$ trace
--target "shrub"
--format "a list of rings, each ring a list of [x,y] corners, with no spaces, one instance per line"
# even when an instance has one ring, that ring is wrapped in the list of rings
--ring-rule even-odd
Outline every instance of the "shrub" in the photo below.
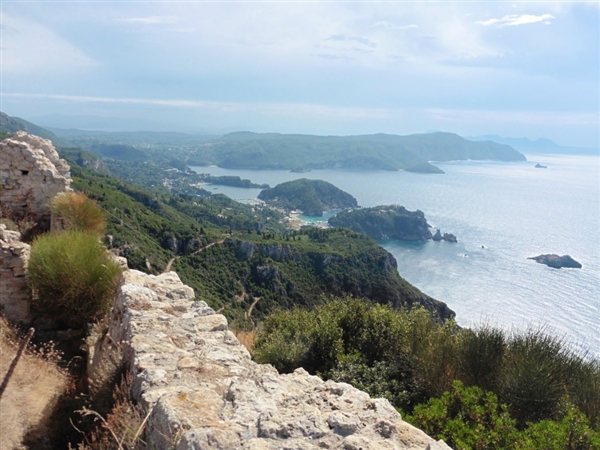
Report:
[[[590,424],[588,418],[572,404],[567,402],[564,407],[564,413],[562,419],[556,421],[546,420],[533,424],[530,423],[528,428],[521,433],[515,446],[515,450],[596,450],[600,448],[600,433],[590,428]]]
[[[57,195],[52,201],[51,206],[51,211],[61,219],[66,230],[74,230],[86,232],[98,235],[104,234],[106,225],[104,212],[97,204],[88,198],[86,194],[82,193],[69,192]]]
[[[569,357],[563,342],[558,338],[551,336],[540,330],[531,330],[525,333],[514,336],[509,343],[505,361],[503,385],[500,392],[502,401],[508,404],[510,412],[517,420],[518,427],[523,428],[528,421],[534,422],[554,417],[558,410],[560,398],[565,394],[565,384],[568,383],[565,363]]]
[[[490,392],[485,393],[482,389],[475,386],[465,388],[461,381],[454,381],[451,391],[445,393],[439,398],[430,399],[427,404],[418,405],[411,416],[406,415],[405,419],[437,439],[443,439],[451,447],[457,449],[504,449],[511,448],[516,434],[515,421],[510,418],[505,406],[499,406],[497,396]]]
[[[487,391],[497,391],[507,343],[506,335],[502,330],[487,326],[483,326],[474,330],[465,330],[463,334],[463,338],[460,345],[459,352],[460,377],[467,386],[471,386],[476,385]]]
[[[105,249],[100,243],[96,235],[74,231],[69,231],[59,234],[46,234],[38,237],[33,243],[27,272],[33,295],[32,305],[36,310],[53,318],[61,320],[71,326],[79,326],[99,318],[109,310],[117,279],[121,271],[120,266],[110,259]]]

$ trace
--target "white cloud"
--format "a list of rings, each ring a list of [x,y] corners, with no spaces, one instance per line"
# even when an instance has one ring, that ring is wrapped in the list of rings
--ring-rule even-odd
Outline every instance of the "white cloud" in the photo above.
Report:
[[[386,119],[391,117],[394,111],[384,108],[367,108],[334,106],[306,103],[252,103],[230,102],[196,100],[166,99],[123,98],[65,95],[20,93],[1,93],[2,97],[18,99],[43,99],[74,103],[95,103],[141,105],[181,108],[203,110],[218,113],[261,113],[275,117],[286,116],[312,117],[317,116],[326,118],[347,119],[359,119],[363,118]]]
[[[380,21],[373,24],[372,27],[377,27],[391,29],[401,30],[414,29],[419,28],[418,25],[414,24],[404,25],[396,25],[386,21]]]
[[[177,16],[150,16],[148,17],[126,18],[122,19],[118,19],[119,22],[133,23],[146,24],[169,24],[176,23],[178,20]]]
[[[496,18],[490,19],[486,21],[476,21],[475,23],[480,25],[487,26],[495,25],[499,28],[503,28],[509,26],[516,26],[520,25],[531,24],[541,22],[548,24],[550,19],[556,18],[550,14],[543,14],[538,16],[529,14],[524,14],[522,15],[506,15],[500,19]]]
[[[45,75],[66,73],[71,74],[95,68],[102,64],[87,55],[77,47],[61,37],[56,33],[43,25],[23,18],[3,13],[1,17],[3,39],[2,58],[2,70],[4,75],[15,75],[38,74],[42,73]]]

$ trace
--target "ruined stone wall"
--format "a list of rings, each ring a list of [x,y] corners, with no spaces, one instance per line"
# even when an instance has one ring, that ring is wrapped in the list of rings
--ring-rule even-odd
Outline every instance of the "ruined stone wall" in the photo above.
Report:
[[[5,317],[12,322],[19,322],[28,325],[32,322],[29,312],[29,297],[27,291],[27,282],[25,276],[25,271],[29,257],[30,247],[29,245],[20,241],[21,236],[19,232],[7,230],[5,224],[0,224],[0,306]]]
[[[194,290],[182,284],[175,272],[153,276],[130,270],[125,272],[110,318],[108,333],[97,345],[89,360],[89,372],[91,380],[102,370],[104,359],[115,354],[122,354],[133,380],[134,397],[150,412],[145,439],[150,448],[161,449],[301,449],[344,449],[351,450],[408,449],[449,450],[445,443],[436,441],[404,421],[386,399],[375,399],[345,383],[325,382],[301,369],[287,375],[280,375],[272,366],[256,364],[228,327],[225,316],[216,313],[202,301],[194,301]]]
[[[60,158],[51,141],[19,131],[10,138],[0,141],[0,203],[3,209],[11,211],[14,216],[19,217],[27,216],[45,228],[49,228],[51,219],[49,207],[50,200],[59,193],[71,190],[70,185],[71,181],[69,173],[70,168],[66,162]]]

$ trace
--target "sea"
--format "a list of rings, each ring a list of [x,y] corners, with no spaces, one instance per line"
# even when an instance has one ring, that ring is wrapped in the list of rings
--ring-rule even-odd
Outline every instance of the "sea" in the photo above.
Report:
[[[235,170],[216,167],[193,167],[198,172],[216,176],[236,175],[256,183],[276,184],[300,178],[325,180],[354,196],[362,207],[390,204],[400,204],[410,210],[422,210],[431,228],[455,234],[459,243],[429,241],[416,243],[388,239],[377,242],[396,258],[400,275],[428,295],[445,302],[455,311],[458,324],[470,327],[490,325],[517,332],[529,329],[543,329],[565,340],[574,350],[586,352],[592,357],[600,358],[600,157],[596,155],[578,155],[536,154],[527,156],[527,162],[463,161],[434,163],[446,174],[423,174],[383,171],[318,170],[300,174],[277,170]],[[582,269],[554,269],[527,258],[548,253],[568,254],[583,265]],[[222,193],[236,200],[251,202],[261,190],[207,184],[204,188],[213,193]],[[309,221],[318,221],[324,218],[304,217]],[[534,168],[538,162],[547,168]]]

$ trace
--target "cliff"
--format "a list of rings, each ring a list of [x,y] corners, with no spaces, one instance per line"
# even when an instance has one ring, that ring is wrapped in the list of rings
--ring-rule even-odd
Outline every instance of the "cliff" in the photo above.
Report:
[[[429,226],[422,211],[408,211],[404,207],[397,205],[385,205],[371,208],[366,208],[348,211],[343,211],[329,219],[329,224],[338,227],[346,227],[375,239],[383,239],[390,238],[409,241],[424,241],[432,238]]]
[[[121,355],[132,378],[134,396],[149,412],[145,438],[150,448],[203,449],[310,449],[333,448],[356,449],[408,449],[449,450],[443,442],[437,442],[404,421],[386,399],[374,399],[345,383],[326,382],[299,369],[288,375],[280,375],[272,366],[255,364],[247,351],[228,328],[225,317],[216,313],[202,301],[195,301],[192,289],[182,284],[174,271],[156,277],[131,270],[124,274],[110,318],[107,335],[98,342],[88,361],[91,381],[102,369],[105,358]]]

